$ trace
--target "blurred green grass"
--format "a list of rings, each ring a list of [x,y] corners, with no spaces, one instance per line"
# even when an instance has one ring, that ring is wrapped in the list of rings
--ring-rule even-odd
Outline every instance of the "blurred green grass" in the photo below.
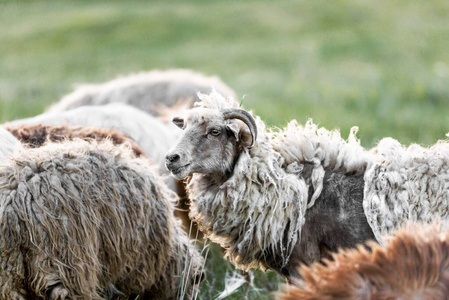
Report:
[[[433,0],[424,2],[351,0],[343,1],[240,1],[234,0],[214,1],[9,1],[1,0],[0,6],[0,122],[36,114],[71,90],[75,83],[106,81],[117,76],[144,70],[178,67],[190,68],[209,74],[217,74],[243,97],[244,106],[252,109],[271,125],[282,126],[289,120],[295,118],[302,122],[311,117],[325,127],[332,128],[339,127],[345,136],[351,126],[358,125],[363,145],[371,146],[383,136],[392,136],[405,143],[416,142],[429,145],[449,131],[448,113],[449,109],[449,4],[446,0]]]
[[[28,1],[0,0],[0,122],[35,115],[70,91],[76,83],[103,82],[121,75],[152,69],[189,68],[208,74],[217,74],[237,92],[245,108],[252,109],[270,125],[283,127],[291,118],[303,123],[310,117],[327,128],[340,128],[344,137],[351,126],[358,125],[363,146],[370,147],[383,137],[391,136],[405,143],[430,144],[445,137],[449,127],[449,2],[445,0],[413,1],[324,0],[306,1],[241,1],[235,0],[213,1],[196,0],[154,1]],[[224,275],[231,268],[216,254],[210,265],[221,283],[208,281],[202,291],[203,298],[214,297],[223,289]],[[234,298],[261,299],[256,294],[243,292]],[[260,285],[269,285],[265,277],[259,274]]]

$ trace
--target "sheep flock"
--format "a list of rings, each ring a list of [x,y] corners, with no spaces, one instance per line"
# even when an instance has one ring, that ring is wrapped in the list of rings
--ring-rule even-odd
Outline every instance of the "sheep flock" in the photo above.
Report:
[[[205,237],[203,243],[213,242],[220,245],[227,260],[245,273],[257,269],[276,271],[287,283],[273,297],[280,299],[409,299],[444,299],[449,297],[449,250],[447,225],[449,218],[449,141],[441,140],[428,148],[414,144],[407,147],[392,138],[383,138],[372,150],[362,147],[357,136],[358,127],[353,127],[345,140],[339,131],[321,128],[311,120],[301,125],[294,119],[284,128],[268,128],[260,117],[240,106],[236,93],[216,76],[208,76],[189,70],[176,69],[132,74],[101,84],[82,85],[40,114],[30,118],[11,121],[0,126],[0,299],[196,299],[204,277],[206,260],[192,231],[194,223]]]

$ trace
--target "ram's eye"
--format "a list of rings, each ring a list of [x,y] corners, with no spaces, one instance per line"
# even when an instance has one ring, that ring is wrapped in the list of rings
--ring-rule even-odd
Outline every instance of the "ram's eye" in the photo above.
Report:
[[[210,131],[210,134],[214,136],[216,136],[220,135],[221,132],[219,130],[215,129],[214,129]]]

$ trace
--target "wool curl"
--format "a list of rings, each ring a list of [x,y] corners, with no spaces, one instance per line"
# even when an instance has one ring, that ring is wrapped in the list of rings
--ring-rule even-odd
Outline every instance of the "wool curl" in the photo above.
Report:
[[[370,151],[377,156],[378,160],[364,175],[365,182],[364,193],[364,210],[368,221],[378,241],[382,242],[381,236],[390,232],[407,221],[422,221],[427,223],[438,220],[448,223],[449,211],[449,141],[440,141],[428,148],[413,144],[408,147],[404,147],[397,141],[391,138],[384,138]]]
[[[75,140],[62,143],[50,143],[40,148],[15,151],[9,160],[0,167],[0,299],[24,299],[36,297],[55,299],[102,299],[107,295],[122,297],[144,293],[158,299],[173,299],[179,292],[179,287],[183,286],[182,294],[189,295],[193,292],[195,280],[203,263],[201,256],[185,235],[173,214],[173,202],[176,197],[165,185],[162,179],[145,158],[136,158],[128,145],[115,146],[109,141],[91,141]]]
[[[434,224],[430,225],[414,224],[410,223],[398,230],[392,235],[385,238],[386,242],[385,247],[373,242],[369,244],[370,250],[361,245],[356,249],[344,250],[332,255],[332,260],[327,260],[322,263],[315,263],[308,267],[303,265],[299,271],[304,278],[293,285],[285,285],[282,292],[278,293],[278,300],[311,299],[321,299],[325,300],[338,299],[448,299],[449,295],[449,233],[446,229],[442,230]]]

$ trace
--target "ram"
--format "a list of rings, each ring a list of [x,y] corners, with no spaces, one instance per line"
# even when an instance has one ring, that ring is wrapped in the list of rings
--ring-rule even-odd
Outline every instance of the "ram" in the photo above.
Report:
[[[414,220],[426,214],[426,220],[434,218],[445,218],[449,203],[447,171],[449,151],[444,152],[448,144],[443,142],[420,153],[426,157],[419,168],[426,169],[433,175],[416,182],[412,170],[402,172],[405,177],[401,183],[384,180],[374,174],[399,167],[384,156],[395,155],[380,144],[377,150],[368,151],[361,147],[356,135],[357,128],[352,128],[348,140],[343,140],[337,130],[329,131],[308,121],[304,127],[293,121],[283,130],[267,130],[262,121],[239,107],[236,102],[222,97],[217,92],[209,95],[200,95],[201,101],[182,118],[174,118],[174,123],[184,129],[184,133],[166,155],[166,166],[177,179],[190,177],[188,190],[191,201],[190,216],[198,222],[200,228],[211,240],[220,244],[226,251],[227,257],[240,268],[247,269],[261,267],[274,269],[288,278],[299,277],[297,266],[302,263],[309,264],[329,256],[329,251],[334,252],[341,248],[349,248],[376,237],[380,240],[375,222],[385,215],[390,216],[397,212],[398,225],[405,220]],[[413,201],[410,197],[419,185],[424,189],[428,185],[427,194],[431,207],[425,203],[396,207],[394,203],[396,195],[401,195],[403,201]],[[378,195],[384,201],[379,204],[376,197],[370,195]],[[406,159],[414,161],[415,155],[409,155]],[[386,190],[378,192],[379,183]],[[403,193],[411,187],[409,194]]]

